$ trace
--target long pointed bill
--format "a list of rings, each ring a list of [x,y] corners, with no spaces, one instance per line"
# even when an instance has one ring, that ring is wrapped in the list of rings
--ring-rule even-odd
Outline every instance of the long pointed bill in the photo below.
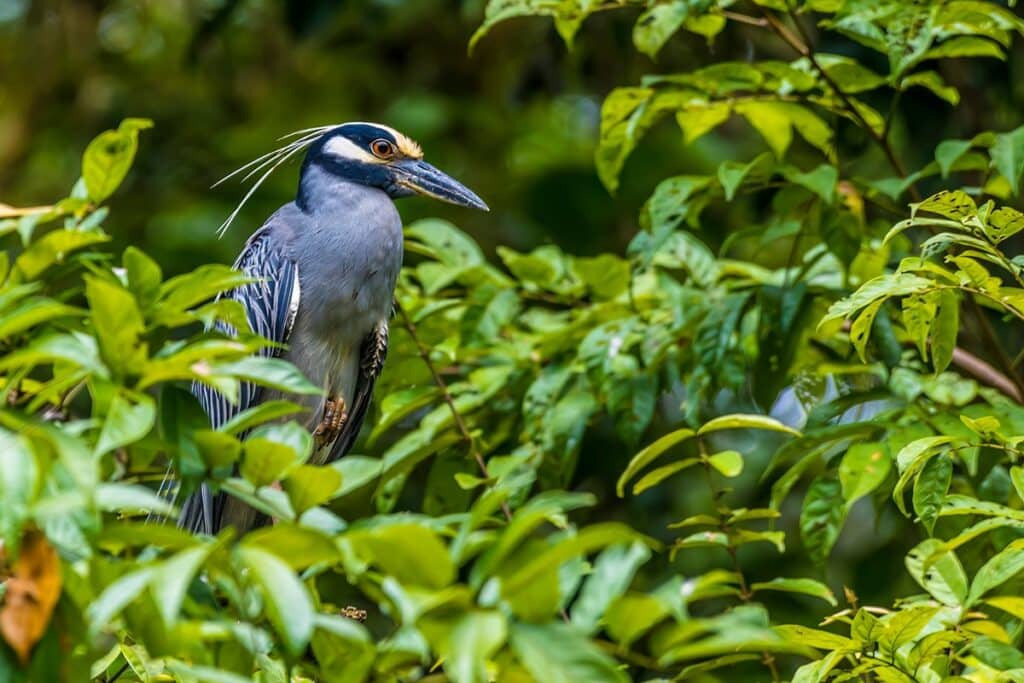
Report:
[[[417,194],[457,205],[489,211],[488,206],[473,192],[457,181],[430,164],[420,160],[403,160],[392,165],[397,184]]]

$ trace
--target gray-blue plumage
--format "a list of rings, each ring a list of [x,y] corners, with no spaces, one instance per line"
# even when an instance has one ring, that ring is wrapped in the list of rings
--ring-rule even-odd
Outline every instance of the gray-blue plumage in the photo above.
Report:
[[[323,387],[323,396],[291,396],[244,383],[237,404],[203,384],[193,389],[215,428],[243,410],[266,400],[286,398],[304,406],[308,410],[298,417],[318,437],[311,463],[323,464],[343,455],[353,444],[367,412],[375,379],[383,367],[395,287],[402,260],[402,225],[392,199],[418,193],[459,204],[487,208],[472,192],[422,161],[416,144],[390,128],[368,124],[344,124],[325,133],[314,141],[303,165],[297,198],[279,209],[249,238],[235,266],[259,280],[227,294],[244,305],[252,330],[284,347],[269,347],[260,353],[278,355],[292,362],[307,378]],[[179,525],[192,531],[213,534],[230,524],[244,532],[261,522],[258,512],[222,492],[215,494],[205,483],[183,506]]]

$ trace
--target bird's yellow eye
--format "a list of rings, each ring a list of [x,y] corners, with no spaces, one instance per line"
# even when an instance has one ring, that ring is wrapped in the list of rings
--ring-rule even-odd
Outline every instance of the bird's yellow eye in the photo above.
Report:
[[[390,141],[383,139],[376,139],[370,143],[371,150],[375,156],[384,159],[392,158],[396,152],[395,146]]]

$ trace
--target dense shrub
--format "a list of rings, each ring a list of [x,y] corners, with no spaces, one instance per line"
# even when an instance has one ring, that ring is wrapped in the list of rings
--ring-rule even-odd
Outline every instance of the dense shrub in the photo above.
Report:
[[[813,0],[603,2],[491,0],[481,33],[511,16],[549,14],[567,42],[593,11],[641,6],[633,37],[637,49],[655,56],[667,40],[713,39],[732,25],[764,33],[785,59],[726,61],[616,89],[605,98],[595,167],[613,192],[635,146],[659,121],[673,116],[689,144],[724,126],[743,141],[744,158],[722,163],[712,174],[666,178],[648,200],[627,253],[580,257],[549,245],[524,253],[501,247],[493,264],[473,240],[450,223],[429,219],[409,224],[389,359],[357,454],[323,467],[304,464],[312,445],[287,402],[263,403],[213,431],[187,386],[201,381],[232,397],[242,380],[296,392],[317,390],[285,362],[251,355],[266,342],[248,332],[228,339],[209,326],[216,319],[247,329],[238,305],[213,298],[247,280],[222,264],[165,279],[159,264],[135,247],[111,255],[104,206],[128,172],[149,122],[131,119],[89,144],[72,195],[48,208],[0,208],[0,338],[4,399],[0,414],[0,512],[7,576],[0,615],[3,680],[388,681],[862,680],[907,682],[1024,680],[1019,572],[1024,568],[1024,384],[1005,339],[1024,319],[1024,261],[1015,248],[1024,217],[1016,208],[1024,166],[1024,127],[1009,132],[959,131],[921,169],[909,169],[892,131],[901,91],[923,87],[954,107],[961,95],[939,74],[946,59],[1000,59],[1024,22],[996,2]],[[193,537],[157,519],[175,507],[157,492],[168,463],[180,474],[178,498],[205,481],[274,517],[275,524],[241,536]],[[909,548],[892,583],[903,592],[893,604],[865,605],[828,560],[842,535],[871,533],[866,524],[900,528]],[[608,518],[597,494],[611,489],[577,477],[583,441],[601,440],[618,497],[693,498],[686,519]],[[814,48],[819,30],[879,53],[871,65]],[[789,244],[784,263],[759,259],[764,244]],[[790,559],[785,576],[772,571],[783,552]],[[720,414],[725,402],[748,410]]]

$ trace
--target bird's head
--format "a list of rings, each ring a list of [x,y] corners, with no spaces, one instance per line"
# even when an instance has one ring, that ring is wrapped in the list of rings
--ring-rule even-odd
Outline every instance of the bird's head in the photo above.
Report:
[[[353,182],[381,189],[393,198],[417,195],[429,197],[460,206],[488,210],[487,206],[477,195],[462,184],[422,159],[423,154],[419,145],[410,138],[389,127],[372,123],[357,122],[343,124],[325,131],[309,148],[303,170],[314,165],[334,176]]]

